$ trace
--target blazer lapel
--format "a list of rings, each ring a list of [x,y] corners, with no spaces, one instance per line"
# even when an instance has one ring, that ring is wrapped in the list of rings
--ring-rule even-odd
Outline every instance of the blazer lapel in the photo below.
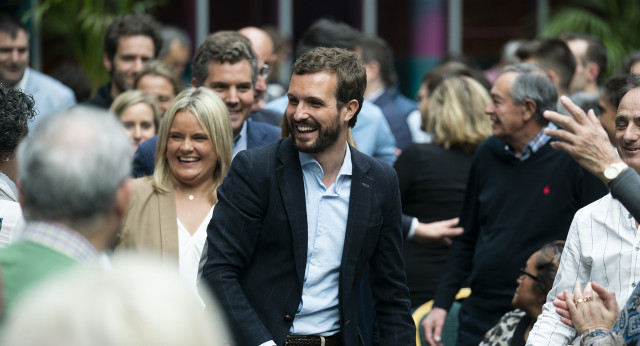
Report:
[[[276,168],[276,172],[278,184],[284,203],[285,210],[289,219],[292,235],[294,258],[300,286],[302,288],[304,277],[307,258],[307,251],[308,229],[305,198],[304,183],[297,150],[293,146],[291,139],[285,139],[279,147],[277,155],[280,162],[280,166]]]
[[[160,222],[159,226],[160,230],[161,252],[163,259],[169,259],[174,260],[179,257],[179,251],[177,225],[177,215],[173,191],[169,193],[158,194],[158,205],[160,216]]]
[[[367,174],[370,166],[363,158],[361,153],[356,148],[351,147],[353,165],[348,217],[342,258],[341,275],[341,279],[342,287],[354,287],[351,281],[353,280],[362,246],[365,242],[367,229],[369,225],[370,214],[374,197],[374,179]]]

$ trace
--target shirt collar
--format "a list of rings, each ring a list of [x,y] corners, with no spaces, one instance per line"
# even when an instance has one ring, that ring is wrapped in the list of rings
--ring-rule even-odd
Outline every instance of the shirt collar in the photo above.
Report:
[[[82,263],[94,263],[98,261],[98,252],[86,238],[77,232],[59,223],[43,221],[29,221],[22,234],[22,239],[36,243],[63,254],[73,259]]]
[[[382,88],[378,90],[369,94],[365,99],[373,103],[374,102],[384,93],[386,89]]]
[[[248,120],[245,120],[242,125],[242,127],[238,135],[233,138],[233,151],[232,149],[233,158],[240,151],[248,148],[247,123]]]
[[[0,170],[0,190],[1,190],[14,201],[18,202],[18,190],[16,184],[7,176],[2,172]],[[9,189],[6,191],[5,187]],[[10,191],[12,195],[9,194]]]
[[[505,150],[512,156],[517,158],[521,161],[527,160],[530,156],[534,154],[548,142],[552,138],[547,135],[544,132],[545,129],[557,129],[557,126],[553,123],[549,122],[547,126],[543,127],[534,137],[532,140],[530,140],[523,150],[522,155],[519,156],[515,154],[515,151],[509,146],[505,144]]]
[[[350,149],[347,143],[346,148],[345,156],[342,165],[338,174],[338,178],[343,175],[346,176],[352,176],[352,165]],[[323,177],[323,173],[321,165],[309,154],[301,152],[299,152],[299,156],[301,167],[305,168],[308,164],[313,163],[319,167],[321,171]]]

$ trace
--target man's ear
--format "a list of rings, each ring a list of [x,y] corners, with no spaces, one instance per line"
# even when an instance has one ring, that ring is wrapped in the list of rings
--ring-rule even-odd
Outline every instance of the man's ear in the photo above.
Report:
[[[595,63],[589,63],[586,67],[590,82],[596,82],[600,72],[600,67]]]
[[[344,105],[343,109],[345,109],[345,113],[343,119],[344,122],[347,123],[354,117],[359,107],[359,104],[357,100],[353,99]]]
[[[196,88],[200,87],[199,86],[195,77],[192,77],[191,83],[192,87]]]
[[[536,120],[535,117],[537,106],[534,100],[529,98],[525,98],[523,106],[524,106],[524,110],[523,119],[527,122],[531,120]]]
[[[558,89],[560,84],[559,84],[560,82],[559,77],[556,72],[552,70],[548,70],[547,73],[548,78],[553,82],[556,87],[556,89]]]
[[[108,55],[105,53],[103,56],[103,65],[108,72],[111,73],[113,65],[111,59],[109,59]]]

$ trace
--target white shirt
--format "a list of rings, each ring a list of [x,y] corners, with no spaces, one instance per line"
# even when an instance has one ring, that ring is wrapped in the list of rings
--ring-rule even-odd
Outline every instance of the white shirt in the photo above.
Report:
[[[183,277],[196,291],[196,285],[198,277],[198,269],[203,249],[207,236],[207,227],[211,219],[213,210],[213,206],[205,218],[202,221],[195,233],[191,235],[178,218],[177,220],[178,228],[179,252],[179,272],[181,277]]]
[[[581,209],[575,215],[568,234],[557,275],[542,312],[529,335],[526,345],[566,345],[575,337],[576,331],[562,323],[552,302],[563,289],[573,293],[574,282],[578,281],[584,284],[590,281],[594,281],[615,292],[619,306],[623,306],[640,279],[640,237],[635,226],[635,220],[621,204],[609,194]]]
[[[18,202],[0,199],[0,248],[3,248],[16,241],[20,236],[25,226],[25,221],[23,218],[21,207]]]
[[[431,135],[425,132],[421,128],[422,120],[422,116],[420,110],[413,110],[407,117],[407,123],[409,127],[412,137],[412,143],[431,143],[432,139]]]

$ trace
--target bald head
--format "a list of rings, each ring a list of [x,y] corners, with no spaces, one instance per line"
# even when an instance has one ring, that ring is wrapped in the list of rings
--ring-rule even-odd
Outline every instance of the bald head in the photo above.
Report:
[[[249,39],[251,43],[253,49],[257,56],[258,60],[258,66],[262,66],[265,62],[269,64],[273,62],[276,57],[274,53],[274,46],[273,42],[271,38],[266,31],[256,27],[246,27],[238,30],[238,32]]]

